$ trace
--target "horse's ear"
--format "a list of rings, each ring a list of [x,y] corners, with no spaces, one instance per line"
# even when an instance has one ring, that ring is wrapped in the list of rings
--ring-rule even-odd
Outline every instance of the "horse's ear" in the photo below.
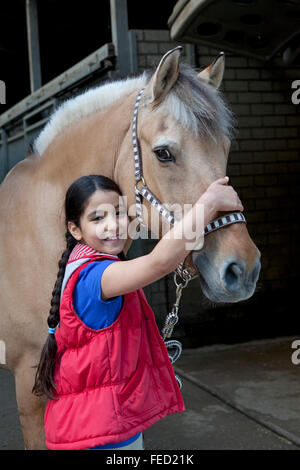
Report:
[[[149,83],[147,93],[150,99],[150,102],[156,105],[163,100],[172,87],[176,81],[178,76],[179,66],[179,59],[182,49],[181,45],[167,52],[162,58],[156,70]]]
[[[217,58],[206,68],[198,74],[198,76],[199,80],[204,81],[202,82],[208,83],[218,89],[221,84],[223,78],[225,67],[225,56],[224,52],[221,52]]]

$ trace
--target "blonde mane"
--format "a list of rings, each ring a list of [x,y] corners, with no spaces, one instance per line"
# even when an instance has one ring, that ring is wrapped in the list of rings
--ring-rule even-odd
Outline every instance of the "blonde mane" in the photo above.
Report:
[[[66,101],[56,110],[52,114],[48,123],[35,140],[33,145],[34,151],[37,155],[42,155],[49,145],[64,128],[77,121],[109,106],[123,96],[129,94],[135,90],[138,90],[144,86],[147,80],[145,72],[137,77],[120,80],[106,83],[90,89],[79,95]]]

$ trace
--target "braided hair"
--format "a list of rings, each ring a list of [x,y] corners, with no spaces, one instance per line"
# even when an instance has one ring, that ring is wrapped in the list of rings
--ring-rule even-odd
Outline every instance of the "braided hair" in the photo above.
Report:
[[[71,234],[68,229],[68,222],[70,221],[80,227],[80,218],[84,211],[92,194],[98,189],[117,192],[122,197],[122,193],[118,185],[112,180],[102,175],[88,175],[79,178],[73,182],[66,192],[65,205],[65,218],[66,234],[65,232],[66,245],[58,264],[59,268],[56,281],[52,292],[51,305],[47,321],[49,328],[56,328],[60,321],[60,302],[61,290],[67,262],[73,249],[78,242]],[[38,396],[45,395],[50,399],[55,400],[52,392],[55,388],[54,373],[56,360],[57,346],[56,340],[54,334],[49,333],[48,337],[42,350],[40,360],[37,369],[32,393]],[[122,251],[118,256],[122,260],[127,260],[125,255]]]

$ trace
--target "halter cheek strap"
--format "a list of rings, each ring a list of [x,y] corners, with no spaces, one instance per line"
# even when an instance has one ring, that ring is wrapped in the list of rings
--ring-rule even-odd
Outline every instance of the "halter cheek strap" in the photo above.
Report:
[[[168,220],[171,225],[175,225],[175,219],[173,213],[166,208],[163,204],[151,191],[147,186],[143,174],[142,161],[140,153],[140,147],[137,135],[137,125],[138,109],[140,100],[145,87],[141,89],[137,96],[135,105],[132,126],[132,138],[134,158],[135,174],[135,191],[136,211],[137,217],[139,221],[142,226],[146,227],[143,217],[142,208],[142,198],[144,198],[157,210]],[[141,180],[142,184],[139,189],[137,185]]]

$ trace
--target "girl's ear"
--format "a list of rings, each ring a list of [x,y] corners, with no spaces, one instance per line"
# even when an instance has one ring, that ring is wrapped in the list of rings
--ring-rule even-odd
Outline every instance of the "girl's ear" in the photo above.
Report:
[[[70,220],[68,223],[68,229],[72,236],[78,241],[80,241],[82,238],[82,236],[80,228],[72,222]]]

